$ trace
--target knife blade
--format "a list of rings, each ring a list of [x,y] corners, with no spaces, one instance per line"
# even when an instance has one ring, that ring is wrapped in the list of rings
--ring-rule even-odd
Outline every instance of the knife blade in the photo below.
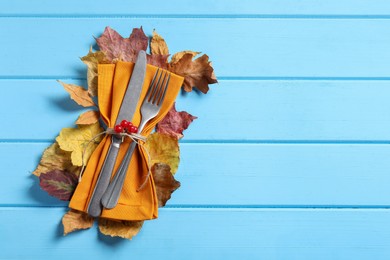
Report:
[[[116,120],[116,126],[123,120],[128,120],[132,121],[141,93],[146,71],[146,52],[142,50],[139,53],[129,82]],[[109,184],[120,146],[123,140],[120,136],[112,135],[112,141],[100,172],[90,200],[87,209],[88,214],[94,217],[100,216],[102,211],[101,199]]]

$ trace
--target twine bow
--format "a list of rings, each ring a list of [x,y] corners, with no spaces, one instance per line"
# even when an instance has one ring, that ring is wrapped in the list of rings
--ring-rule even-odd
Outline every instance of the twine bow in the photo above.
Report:
[[[138,192],[143,189],[148,179],[151,174],[151,169],[150,165],[151,163],[151,159],[149,151],[145,148],[144,143],[145,143],[147,139],[148,138],[144,136],[136,133],[125,133],[127,132],[119,133],[115,132],[113,128],[107,128],[106,130],[96,135],[88,141],[84,148],[82,155],[82,167],[79,176],[78,182],[81,182],[82,176],[85,169],[86,165],[84,161],[85,154],[88,146],[93,142],[99,137],[104,134],[111,135],[115,135],[119,136],[123,138],[129,138],[142,148],[145,153],[146,153],[147,157],[147,163],[148,173],[146,177],[144,182],[138,187],[137,192]]]

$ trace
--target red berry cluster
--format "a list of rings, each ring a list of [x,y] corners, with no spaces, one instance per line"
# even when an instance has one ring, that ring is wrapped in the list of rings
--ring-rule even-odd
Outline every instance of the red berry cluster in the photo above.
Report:
[[[132,122],[126,121],[128,120],[122,120],[120,124],[119,124],[114,127],[114,131],[117,133],[125,133],[123,132],[132,133],[137,133],[138,131],[138,127],[133,125]]]

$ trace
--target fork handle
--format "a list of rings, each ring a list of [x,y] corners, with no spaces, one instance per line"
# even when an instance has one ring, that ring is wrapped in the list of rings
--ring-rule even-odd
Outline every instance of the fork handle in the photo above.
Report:
[[[103,196],[102,195],[101,203],[105,208],[110,209],[114,208],[117,204],[124,184],[124,182],[129,164],[136,146],[136,142],[132,142],[129,147],[116,173],[107,188]]]
[[[87,211],[89,215],[93,217],[97,217],[101,215],[102,210],[101,199],[103,195],[109,184],[110,180],[116,160],[119,150],[120,144],[122,143],[122,139],[117,137],[114,134],[112,137],[112,141],[110,145],[109,149],[102,167],[97,181],[95,185],[93,193],[88,205]]]

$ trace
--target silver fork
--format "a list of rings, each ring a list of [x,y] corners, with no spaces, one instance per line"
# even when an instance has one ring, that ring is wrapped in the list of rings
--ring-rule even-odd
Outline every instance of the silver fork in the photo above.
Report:
[[[138,128],[138,133],[141,133],[147,122],[155,117],[159,112],[163,103],[168,86],[169,85],[170,75],[168,71],[158,69],[155,74],[149,87],[140,109],[141,113],[141,120],[140,124]],[[112,209],[117,205],[123,186],[126,175],[127,170],[133,153],[137,143],[133,141],[129,147],[117,171],[105,192],[102,198],[101,202],[104,207],[108,209]]]

